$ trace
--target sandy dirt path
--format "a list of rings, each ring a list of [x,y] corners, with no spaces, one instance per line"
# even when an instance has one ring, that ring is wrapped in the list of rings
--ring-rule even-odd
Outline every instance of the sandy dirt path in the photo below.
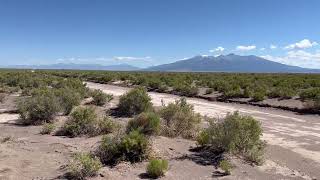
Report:
[[[320,116],[316,115],[299,115],[292,112],[285,111],[267,108],[256,107],[245,105],[217,102],[210,102],[205,100],[194,98],[187,98],[188,102],[194,105],[194,110],[204,116],[215,117],[224,117],[228,112],[238,111],[243,114],[251,115],[261,122],[264,129],[263,138],[268,144],[266,155],[267,156],[267,160],[264,166],[260,168],[263,171],[279,169],[280,174],[286,173],[298,175],[303,179],[307,179],[320,178]],[[131,89],[129,88],[87,82],[87,87],[94,89],[100,89],[104,92],[119,96]],[[156,106],[161,106],[162,102],[167,104],[180,98],[181,97],[169,94],[149,92],[152,102]]]

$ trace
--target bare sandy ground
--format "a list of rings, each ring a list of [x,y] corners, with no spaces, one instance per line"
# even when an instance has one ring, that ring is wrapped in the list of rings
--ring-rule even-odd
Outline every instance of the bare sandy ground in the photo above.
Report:
[[[316,115],[300,115],[290,112],[266,108],[254,107],[246,105],[235,104],[216,102],[211,102],[194,98],[187,98],[188,102],[194,105],[194,110],[204,116],[215,117],[224,117],[228,112],[238,111],[243,114],[251,115],[261,122],[264,129],[263,138],[268,144],[266,155],[267,157],[266,163],[262,167],[258,167],[259,171],[272,171],[273,174],[280,174],[286,177],[302,179],[311,179],[320,178],[320,116]],[[106,93],[108,93],[119,96],[131,89],[129,88],[87,82],[87,87],[94,89],[100,89]],[[149,94],[152,99],[152,103],[156,106],[160,106],[164,103],[167,104],[181,97],[175,95],[150,92]]]
[[[233,159],[232,161],[235,166],[231,176],[222,176],[206,157],[195,152],[189,150],[196,146],[194,141],[177,138],[156,137],[152,138],[152,147],[160,156],[169,160],[169,171],[163,179],[177,180],[184,179],[272,179],[320,179],[320,160],[319,156],[320,146],[320,117],[313,115],[298,115],[291,112],[255,107],[244,105],[213,102],[192,98],[187,98],[188,102],[193,104],[196,111],[204,115],[212,117],[222,117],[228,113],[237,110],[244,114],[249,114],[261,121],[264,131],[263,138],[267,141],[268,145],[266,151],[266,161],[263,166],[257,167],[243,162],[239,159]],[[94,150],[99,143],[101,136],[90,138],[84,137],[76,138],[72,138],[50,135],[40,135],[41,126],[23,126],[16,124],[20,117],[16,114],[0,113],[0,180],[61,179],[66,171],[66,166],[73,153]],[[145,178],[145,169],[147,162],[133,164],[121,163],[114,168],[104,167],[99,171],[99,176],[91,178],[95,180],[100,179],[138,179]],[[98,110],[102,113],[112,106],[116,106],[118,102],[118,96],[129,90],[128,88],[91,83],[87,83],[89,87],[95,89],[100,89],[107,93],[113,94],[116,96],[109,105]],[[150,93],[154,106],[161,106],[161,99],[166,104],[179,98],[178,96],[156,93]],[[56,120],[56,125],[62,125],[65,121],[67,117],[63,116],[58,116]],[[0,107],[4,110],[14,104],[13,102],[8,101]],[[116,119],[125,124],[129,119],[122,118]],[[8,139],[4,143],[3,139]]]

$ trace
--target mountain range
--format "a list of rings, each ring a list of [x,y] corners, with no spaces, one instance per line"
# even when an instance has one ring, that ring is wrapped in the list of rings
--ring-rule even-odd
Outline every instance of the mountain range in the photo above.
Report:
[[[8,66],[4,68],[26,69],[55,69],[74,70],[99,70],[118,71],[135,71],[140,70],[140,68],[130,65],[126,64],[112,65],[104,66],[106,65],[92,64],[84,64],[66,63],[57,63],[59,64],[43,65],[18,65]]]
[[[161,71],[198,72],[242,72],[265,73],[320,73],[320,69],[310,69],[287,65],[272,61],[259,57],[251,55],[249,56],[241,56],[233,54],[228,55],[212,56],[196,56],[188,59],[177,61],[173,63],[150,67],[145,70],[152,71]]]
[[[62,69],[93,70],[98,70],[121,71],[154,71],[177,72],[237,72],[260,73],[320,73],[320,69],[311,69],[294,66],[287,65],[272,61],[256,56],[251,55],[249,56],[243,56],[232,54],[227,55],[213,56],[196,56],[188,59],[182,60],[177,61],[172,63],[160,65],[142,69],[137,67],[126,64],[112,65],[107,66],[96,64],[85,64],[63,63],[47,65],[22,65],[8,66],[4,68],[29,69]]]

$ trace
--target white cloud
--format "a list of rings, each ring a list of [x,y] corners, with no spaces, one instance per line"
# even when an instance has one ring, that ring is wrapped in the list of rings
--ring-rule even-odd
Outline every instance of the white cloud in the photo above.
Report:
[[[262,51],[266,50],[266,48],[260,48],[261,52]]]
[[[117,56],[113,58],[114,60],[121,61],[151,61],[152,59],[152,58],[148,56],[144,57],[138,57],[122,56]]]
[[[277,49],[277,46],[272,44],[270,45],[270,49]]]
[[[224,48],[220,46],[214,49],[208,51],[213,53],[216,52],[222,52],[226,49]]]
[[[285,64],[303,67],[308,68],[320,68],[320,52],[310,53],[302,50],[299,50],[295,51],[290,51],[284,56],[273,56],[269,55],[261,56],[263,58],[274,61],[279,62]]]
[[[299,42],[292,44],[290,44],[284,47],[284,49],[291,49],[289,50],[296,49],[303,49],[310,48],[319,44],[317,42],[313,42],[307,39],[304,39]]]
[[[237,45],[236,50],[241,51],[248,51],[256,49],[256,46],[255,45],[245,46],[239,45],[241,46],[238,46]]]

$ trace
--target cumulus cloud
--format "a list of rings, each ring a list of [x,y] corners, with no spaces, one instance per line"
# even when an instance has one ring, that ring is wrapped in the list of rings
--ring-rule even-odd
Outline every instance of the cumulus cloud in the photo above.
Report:
[[[263,58],[274,61],[279,62],[285,64],[303,67],[308,68],[320,68],[320,52],[318,52],[312,53],[301,50],[297,50],[295,51],[290,51],[284,56],[273,56],[269,55],[261,56]]]
[[[209,51],[213,53],[216,52],[222,52],[226,49],[220,46],[214,49],[210,50]]]
[[[301,40],[302,41],[296,43],[290,44],[284,47],[284,49],[290,49],[288,50],[297,49],[303,49],[310,48],[314,46],[318,45],[318,43],[314,41],[314,42],[311,41],[307,39],[305,39]]]
[[[113,58],[114,60],[121,61],[150,61],[152,58],[148,56],[144,57],[138,57],[122,56],[117,56]]]
[[[270,47],[270,49],[276,49],[278,47],[275,45],[271,44]]]
[[[236,50],[241,51],[248,51],[256,49],[256,46],[254,45],[245,46],[239,45],[241,46],[238,46],[237,45]]]

